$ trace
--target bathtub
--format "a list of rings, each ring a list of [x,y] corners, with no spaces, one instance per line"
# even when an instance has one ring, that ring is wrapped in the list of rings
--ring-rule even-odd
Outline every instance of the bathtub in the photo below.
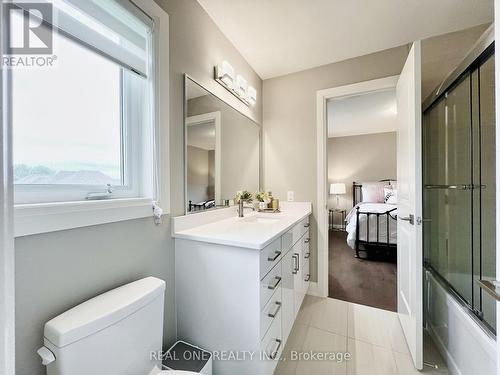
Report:
[[[450,372],[454,375],[496,375],[496,343],[495,338],[475,321],[469,314],[468,309],[455,299],[429,270],[424,270],[424,310],[426,329],[447,363]]]

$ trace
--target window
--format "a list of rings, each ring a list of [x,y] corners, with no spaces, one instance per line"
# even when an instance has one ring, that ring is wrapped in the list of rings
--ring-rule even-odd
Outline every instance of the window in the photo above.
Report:
[[[15,200],[16,204],[76,201],[100,198],[155,198],[154,137],[152,47],[152,21],[130,3],[110,1],[76,2],[68,0],[53,1],[55,16],[53,38],[54,54],[58,57],[54,66],[41,68],[15,68],[12,72],[12,104]],[[13,17],[26,17],[29,10],[18,12]],[[10,31],[15,34],[17,29]]]

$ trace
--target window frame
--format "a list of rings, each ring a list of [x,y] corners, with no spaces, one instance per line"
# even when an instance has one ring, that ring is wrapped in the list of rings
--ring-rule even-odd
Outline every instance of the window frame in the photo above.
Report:
[[[150,73],[146,87],[150,96],[148,116],[152,127],[136,126],[136,130],[142,132],[140,139],[141,147],[151,151],[139,153],[135,152],[137,147],[128,150],[128,156],[137,156],[128,162],[129,167],[133,166],[132,180],[137,182],[134,187],[135,196],[122,195],[118,186],[111,198],[100,200],[72,200],[37,203],[15,203],[15,237],[115,222],[152,216],[152,206],[161,205],[164,215],[170,213],[169,184],[170,170],[168,149],[160,148],[160,135],[162,144],[169,145],[169,16],[160,6],[147,0],[133,0],[132,4],[136,6],[153,20],[152,34],[150,40]],[[130,137],[134,135],[130,131],[121,135],[126,147],[130,147]],[[59,185],[68,190],[81,189],[82,185]],[[136,172],[146,170],[141,182]],[[29,184],[30,189],[37,186]],[[90,185],[95,190],[97,185]],[[143,124],[143,117],[139,123]],[[147,165],[147,169],[140,167]],[[53,187],[58,185],[48,185]]]
[[[138,103],[141,99],[145,99],[143,89],[139,84],[135,87],[133,82],[138,74],[118,65],[120,77],[119,81],[120,103],[119,107],[120,135],[120,185],[111,185],[112,193],[108,199],[140,198],[141,184],[146,182],[141,179],[140,171],[154,166],[140,165],[140,156],[146,152],[142,147],[141,137],[145,137],[149,134],[141,134],[138,129],[141,123],[141,117],[147,109],[147,103]],[[14,184],[15,204],[32,204],[51,203],[86,200],[88,195],[94,193],[105,193],[109,185],[65,184]],[[149,78],[139,77],[146,80],[142,86],[148,87],[155,78],[152,73]],[[97,53],[85,45],[70,39],[91,54]],[[107,59],[108,62],[115,64],[113,60]],[[65,34],[60,37],[66,38]]]

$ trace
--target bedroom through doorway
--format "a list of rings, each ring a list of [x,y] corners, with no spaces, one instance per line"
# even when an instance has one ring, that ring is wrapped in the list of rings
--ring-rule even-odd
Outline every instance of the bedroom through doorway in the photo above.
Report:
[[[328,133],[327,145],[328,181],[329,193],[328,200],[328,297],[396,312],[397,308],[397,157],[397,108],[395,87],[382,89],[328,100],[326,106]]]

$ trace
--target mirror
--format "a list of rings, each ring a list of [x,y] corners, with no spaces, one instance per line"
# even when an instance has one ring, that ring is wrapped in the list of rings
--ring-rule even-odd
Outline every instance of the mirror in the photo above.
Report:
[[[189,77],[185,76],[185,178],[186,214],[193,213],[224,207],[231,203],[237,191],[244,190],[254,192],[259,190],[260,140],[260,126],[208,91]]]

